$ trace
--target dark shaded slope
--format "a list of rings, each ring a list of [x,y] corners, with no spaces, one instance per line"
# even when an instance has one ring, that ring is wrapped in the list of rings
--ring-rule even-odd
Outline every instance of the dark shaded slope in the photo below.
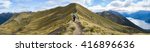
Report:
[[[13,16],[13,13],[3,13],[1,14],[0,15],[0,24],[4,23],[5,22]]]
[[[96,13],[110,20],[119,24],[132,27],[138,29],[142,31],[146,31],[144,30],[130,21],[125,17],[119,13],[114,11],[110,11],[112,10],[108,11],[105,11],[100,13]]]

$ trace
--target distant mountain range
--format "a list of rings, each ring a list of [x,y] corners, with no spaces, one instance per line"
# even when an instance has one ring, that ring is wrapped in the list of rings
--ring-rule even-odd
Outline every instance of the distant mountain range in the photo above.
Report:
[[[142,31],[144,30],[130,21],[128,19],[118,12],[110,10],[109,11],[105,11],[97,13],[98,14],[112,21],[122,25],[133,27],[138,29]]]
[[[142,20],[148,23],[150,23],[150,11],[146,11],[140,10],[142,11],[138,11],[133,13],[124,13],[126,12],[120,14],[124,15],[125,17],[129,17],[137,19]]]
[[[105,11],[101,13],[97,14],[80,5],[75,3],[72,3],[64,7],[58,7],[51,9],[42,11],[34,12],[24,12],[15,14],[2,25],[0,25],[0,34],[4,34],[8,35],[12,34],[17,35],[23,34],[28,35],[58,35],[56,34],[61,35],[65,34],[74,35],[91,35],[98,34],[107,35],[131,34],[146,33],[146,31],[145,31],[131,22],[120,14],[116,12],[112,11]]]

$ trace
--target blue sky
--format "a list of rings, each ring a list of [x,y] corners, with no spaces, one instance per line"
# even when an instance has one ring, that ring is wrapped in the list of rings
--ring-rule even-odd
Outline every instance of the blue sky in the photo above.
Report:
[[[49,9],[59,6],[65,6],[69,4],[70,3],[78,3],[93,11],[93,12],[97,12],[107,10],[114,10],[122,12],[134,12],[140,10],[150,10],[150,0],[0,0],[0,13],[5,12],[15,12],[30,11],[37,11],[42,10]]]

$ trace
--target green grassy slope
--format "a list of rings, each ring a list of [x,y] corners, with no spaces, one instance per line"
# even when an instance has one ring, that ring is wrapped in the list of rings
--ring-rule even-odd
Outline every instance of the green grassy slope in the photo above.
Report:
[[[83,18],[83,20],[86,20],[88,24],[90,22],[97,25],[100,26],[99,30],[97,30],[97,32],[99,32],[99,33],[103,33],[103,34],[118,34],[120,31],[121,33],[127,33],[128,34],[128,33],[137,33],[137,32],[140,32],[138,29],[132,28],[133,27],[123,26],[123,25],[120,25],[113,22],[108,19],[106,19],[103,17],[96,14],[95,14],[89,10],[81,6],[81,5],[78,5],[77,8],[79,12],[78,13],[79,13],[79,15],[82,15]],[[96,31],[96,29],[98,29],[99,28],[91,27],[94,28],[95,31]],[[104,31],[104,32],[100,32],[100,31]],[[89,25],[91,25],[90,23]],[[116,33],[114,31],[116,31]],[[113,31],[114,33],[112,33]],[[105,31],[107,31],[105,32]],[[108,31],[110,31],[108,32]],[[101,29],[101,30],[100,30]]]
[[[6,23],[5,24],[0,26],[0,34],[22,34],[36,35],[43,34],[41,35],[54,34],[66,34],[70,35],[72,34],[76,34],[75,32],[79,31],[78,30],[82,32],[80,34],[84,35],[85,34],[129,34],[133,33],[142,32],[134,28],[126,26],[120,25],[111,21],[111,20],[105,18],[94,13],[89,10],[78,4],[73,3],[69,5],[64,7],[59,7],[48,10],[42,11],[31,13],[21,13],[13,17],[12,20],[10,20]],[[73,14],[75,10],[77,15],[76,21],[73,21],[72,16],[72,12]]]

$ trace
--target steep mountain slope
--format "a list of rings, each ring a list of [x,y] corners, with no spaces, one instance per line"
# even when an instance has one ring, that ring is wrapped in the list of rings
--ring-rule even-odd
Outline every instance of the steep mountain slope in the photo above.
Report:
[[[130,21],[125,17],[119,13],[115,11],[109,10],[110,11],[106,11],[99,13],[98,14],[110,20],[119,24],[131,27],[138,29],[142,31],[144,31],[144,30]]]
[[[19,14],[15,14],[8,20],[0,26],[0,31],[1,29],[0,33],[3,34],[12,34],[17,32],[15,31],[17,31],[22,28],[23,28],[24,25],[28,25],[27,24],[29,20],[30,19],[27,19],[29,15],[29,13],[17,13]]]
[[[130,26],[125,26],[115,23],[110,20],[96,14],[87,9],[80,5],[75,3],[73,3],[63,7],[59,7],[48,10],[42,11],[31,13],[21,13],[17,15],[12,17],[12,19],[8,21],[8,22],[3,25],[0,26],[0,34],[30,34],[28,35],[37,34],[37,35],[40,34],[44,35],[51,34],[70,34],[68,35],[75,34],[79,35],[90,34],[125,34],[140,33],[141,31],[135,28],[129,27]]]
[[[5,22],[14,15],[12,14],[14,13],[1,13],[0,16],[0,24],[4,23]]]

